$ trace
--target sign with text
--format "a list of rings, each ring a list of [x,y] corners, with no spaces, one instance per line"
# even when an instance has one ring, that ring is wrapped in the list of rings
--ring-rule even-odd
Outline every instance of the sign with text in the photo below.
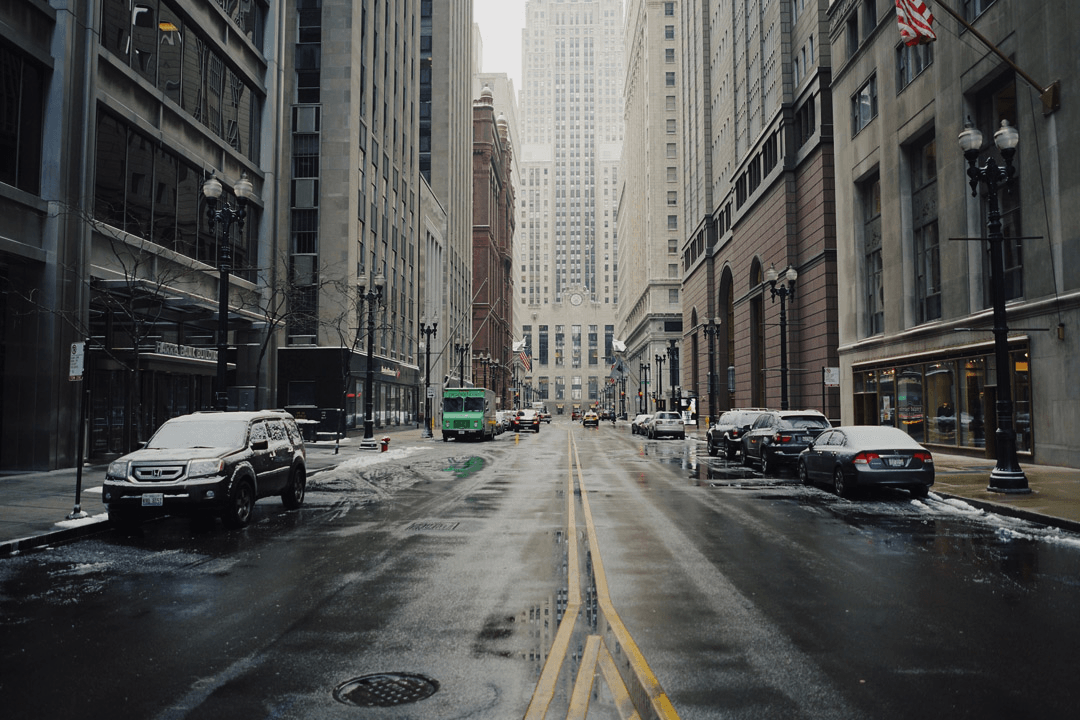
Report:
[[[69,381],[80,381],[83,379],[85,358],[85,342],[76,342],[71,344],[71,350],[69,362]]]

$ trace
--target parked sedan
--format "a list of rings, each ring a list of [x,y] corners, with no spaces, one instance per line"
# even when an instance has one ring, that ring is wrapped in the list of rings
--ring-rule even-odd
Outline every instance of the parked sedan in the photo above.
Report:
[[[860,486],[887,485],[907,488],[914,497],[926,497],[934,481],[934,467],[932,454],[905,432],[897,428],[877,426],[844,426],[825,431],[800,454],[797,472],[804,485],[819,480],[830,482],[838,495],[848,497]]]
[[[631,428],[632,434],[646,434],[645,426],[652,417],[652,414],[637,414],[631,423]]]
[[[735,409],[722,413],[715,424],[710,427],[707,432],[707,442],[708,454],[715,457],[722,451],[729,460],[733,460],[742,449],[742,435],[749,430],[756,420],[765,410],[757,408],[747,409]]]
[[[651,439],[667,436],[671,436],[680,439],[685,439],[685,429],[683,421],[679,413],[670,411],[660,411],[653,415],[646,425],[646,430],[647,436]]]
[[[742,461],[743,465],[759,464],[764,474],[772,474],[782,465],[795,465],[801,452],[819,434],[830,427],[828,419],[820,412],[813,410],[781,410],[763,412],[755,421],[751,429],[743,434]]]

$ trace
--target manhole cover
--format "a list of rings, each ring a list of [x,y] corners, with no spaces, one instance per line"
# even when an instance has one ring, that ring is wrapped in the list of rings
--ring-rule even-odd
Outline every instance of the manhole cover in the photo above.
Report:
[[[339,702],[364,707],[387,707],[417,702],[433,695],[440,688],[437,681],[418,674],[406,673],[379,673],[358,677],[341,683],[334,691],[334,696]]]

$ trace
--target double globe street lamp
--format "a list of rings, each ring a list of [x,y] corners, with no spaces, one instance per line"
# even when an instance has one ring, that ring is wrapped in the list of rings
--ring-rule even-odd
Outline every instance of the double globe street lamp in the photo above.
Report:
[[[786,304],[788,298],[795,299],[795,285],[798,275],[796,269],[789,265],[782,275],[778,274],[774,267],[770,266],[765,275],[765,279],[770,285],[770,289],[773,303],[780,296],[780,351],[781,373],[781,410],[789,410],[788,389],[787,325]],[[778,288],[778,280],[783,281]]]
[[[214,396],[214,409],[223,411],[228,409],[227,375],[229,275],[231,271],[231,228],[235,224],[241,238],[247,214],[246,207],[249,200],[255,197],[253,187],[245,171],[232,190],[238,200],[235,205],[226,201],[217,207],[224,190],[215,173],[203,183],[202,190],[207,203],[206,213],[218,250],[219,291],[218,298],[217,374]]]
[[[376,307],[381,303],[385,278],[380,274],[373,276],[370,288],[362,284],[358,287],[359,299],[367,304],[367,318],[368,322],[366,370],[364,392],[364,436],[360,446],[363,449],[373,449],[378,446],[374,439],[374,342],[376,327],[375,317]]]
[[[433,438],[433,420],[432,415],[433,405],[430,397],[430,354],[432,338],[435,336],[437,329],[437,322],[428,323],[422,322],[420,331],[425,337],[425,373],[424,377],[425,383],[425,396],[424,400],[425,414],[425,426],[421,436],[424,438]]]
[[[996,467],[991,473],[987,490],[1005,493],[1031,493],[1025,474],[1019,465],[1016,453],[1016,438],[1013,423],[1013,408],[1011,392],[1011,367],[1009,354],[1004,272],[1004,240],[998,198],[998,187],[1010,184],[1016,172],[1012,162],[1019,139],[1018,131],[1004,119],[994,135],[994,141],[1005,163],[1002,167],[989,157],[979,166],[979,156],[983,142],[983,135],[969,120],[957,138],[968,164],[967,174],[973,197],[977,195],[980,182],[984,185],[988,208],[987,239],[990,244],[990,274],[993,309],[993,327],[997,384],[995,448],[997,459]]]

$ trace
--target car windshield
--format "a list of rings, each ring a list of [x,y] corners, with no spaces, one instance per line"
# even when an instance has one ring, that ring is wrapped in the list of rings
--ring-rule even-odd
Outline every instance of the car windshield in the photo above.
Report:
[[[780,427],[788,429],[801,429],[818,430],[830,427],[830,425],[826,419],[814,416],[795,416],[791,417],[781,418]]]
[[[243,447],[246,441],[247,429],[247,422],[228,418],[221,417],[203,419],[165,422],[144,447],[151,449],[180,449],[206,447]]]
[[[479,396],[475,397],[465,397],[465,412],[482,412],[484,409],[484,398]]]

